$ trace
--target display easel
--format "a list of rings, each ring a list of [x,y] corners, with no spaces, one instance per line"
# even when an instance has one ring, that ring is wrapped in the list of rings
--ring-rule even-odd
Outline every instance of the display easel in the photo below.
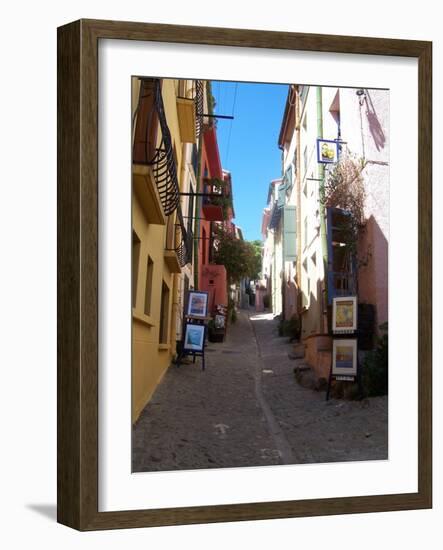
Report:
[[[183,317],[184,320],[182,328],[182,343],[181,348],[176,360],[176,366],[179,367],[183,358],[187,356],[192,356],[194,364],[196,357],[202,357],[202,370],[205,370],[205,351],[207,336],[207,323],[210,318],[207,314],[208,312],[208,300],[209,296],[207,291],[191,290],[186,294],[185,305],[185,310]],[[196,348],[193,342],[190,347],[187,347],[186,336],[187,328],[193,325],[203,327],[203,337],[201,343],[200,349]],[[194,301],[198,299],[197,305]]]
[[[194,364],[196,357],[202,357],[202,370],[205,370],[205,353],[207,334],[207,327],[206,322],[211,318],[207,317],[204,318],[200,317],[196,317],[189,315],[185,315],[185,322],[183,323],[182,338],[182,346],[180,352],[177,357],[176,362],[176,366],[179,367],[183,358],[187,356],[192,356]],[[202,350],[188,349],[186,347],[185,339],[186,329],[187,325],[197,325],[204,326],[204,332]]]
[[[327,402],[329,399],[332,380],[350,382],[354,383],[357,379],[360,395],[362,392],[360,367],[358,353],[358,345],[357,312],[357,296],[348,296],[346,297],[334,298],[333,305],[333,320],[332,324],[333,346],[331,356],[331,360],[326,397]],[[333,373],[335,343],[341,340],[356,340],[355,360],[356,360],[356,373],[351,375]],[[352,304],[353,310],[352,318],[348,327],[338,327],[336,321],[336,312],[337,302],[341,302],[345,301],[348,305]]]
[[[356,361],[356,375],[333,374],[333,351],[331,357],[331,362],[326,395],[326,401],[330,400],[329,399],[332,380],[349,382],[353,383],[357,380],[358,385],[360,394],[362,393],[361,387],[361,383],[360,368],[358,354],[358,346],[357,344]],[[336,341],[348,339],[350,335],[334,335],[334,340]]]

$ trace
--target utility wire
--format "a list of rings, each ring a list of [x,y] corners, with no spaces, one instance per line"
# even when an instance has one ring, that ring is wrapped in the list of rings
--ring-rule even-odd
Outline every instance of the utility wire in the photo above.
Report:
[[[227,147],[225,159],[226,165],[227,168],[228,164],[229,152],[231,135],[232,129],[233,119],[231,119],[230,124],[230,126],[228,136]],[[234,116],[235,107],[236,101],[237,96],[238,82],[235,83],[234,95],[232,111],[232,116]]]

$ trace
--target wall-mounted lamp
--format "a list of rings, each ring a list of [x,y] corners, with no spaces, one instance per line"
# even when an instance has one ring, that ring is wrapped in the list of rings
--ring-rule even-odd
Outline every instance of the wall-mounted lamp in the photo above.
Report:
[[[356,94],[359,98],[359,102],[360,106],[362,106],[364,101],[366,97],[365,90],[363,89],[358,89],[356,92]]]

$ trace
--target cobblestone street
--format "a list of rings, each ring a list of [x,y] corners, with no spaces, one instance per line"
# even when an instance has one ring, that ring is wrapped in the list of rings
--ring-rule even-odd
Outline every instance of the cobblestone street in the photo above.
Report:
[[[278,337],[277,322],[270,314],[257,315],[252,311],[240,310],[237,322],[229,327],[228,335],[225,343],[209,343],[206,350],[206,370],[202,372],[200,361],[169,368],[133,429],[133,471],[145,471],[273,465],[282,464],[387,459],[388,425],[387,397],[370,398],[363,401],[325,400],[325,393],[304,388],[296,382],[293,370],[296,363],[287,356],[292,347],[287,338]]]

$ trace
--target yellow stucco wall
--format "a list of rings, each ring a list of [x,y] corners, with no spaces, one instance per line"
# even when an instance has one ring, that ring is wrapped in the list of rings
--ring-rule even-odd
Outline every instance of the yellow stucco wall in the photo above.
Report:
[[[176,303],[177,285],[173,280],[177,275],[172,274],[164,260],[166,226],[148,223],[135,195],[133,195],[132,207],[133,229],[140,241],[136,301],[133,309],[132,338],[132,421],[136,420],[151,397],[167,369],[175,352],[175,331],[174,304]],[[164,79],[162,87],[162,93],[166,116],[172,139],[177,163],[177,173],[180,174],[182,151],[176,105],[176,86],[174,81]],[[160,319],[162,286],[163,282],[169,287],[168,338],[166,343],[160,343]],[[145,314],[145,298],[148,257],[153,261],[152,291],[149,316]],[[138,87],[133,84],[133,101],[137,100]]]
[[[133,373],[132,380],[133,402],[133,422],[137,419],[144,406],[145,406],[170,363],[172,355],[175,351],[174,342],[176,336],[168,332],[168,345],[160,344],[160,326],[161,292],[163,280],[170,290],[168,318],[170,322],[171,316],[174,279],[163,259],[164,251],[164,238],[165,226],[147,223],[137,199],[133,196],[133,228],[140,241],[140,246],[138,268],[136,301],[133,310]],[[145,315],[145,298],[148,255],[153,263],[152,292],[151,296],[150,315]]]
[[[171,273],[164,259],[167,226],[149,223],[134,193],[132,209],[133,221],[133,230],[140,241],[137,280],[137,292],[135,305],[133,308],[132,335],[132,419],[134,423],[150,399],[170,364],[176,350],[176,340],[180,335],[181,324],[178,320],[182,313],[183,301],[184,271],[192,278],[192,269],[188,266],[182,269],[182,273]],[[192,80],[179,85],[179,81],[165,78],[162,82],[162,95],[165,114],[172,140],[180,191],[189,191],[191,183],[190,168],[192,149],[192,143],[182,143],[177,108],[177,95],[189,95],[187,88],[192,87]],[[166,343],[160,343],[160,327],[161,295],[163,282],[169,287],[168,337]],[[152,291],[149,315],[145,314],[145,299],[148,255],[153,263]],[[140,87],[138,79],[133,79],[132,86],[133,115],[137,104]],[[182,196],[181,205],[187,213],[187,198]],[[173,213],[173,223],[177,222]]]

